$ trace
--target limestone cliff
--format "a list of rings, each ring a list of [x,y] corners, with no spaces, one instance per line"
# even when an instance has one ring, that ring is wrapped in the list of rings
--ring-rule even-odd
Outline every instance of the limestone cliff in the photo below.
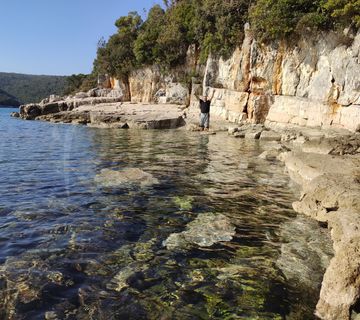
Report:
[[[347,35],[349,44],[341,44],[345,37],[330,33],[326,34],[320,34],[311,40],[305,38],[299,41],[296,46],[279,43],[275,46],[265,46],[260,44],[254,39],[250,30],[246,28],[245,32],[246,36],[241,48],[236,50],[230,59],[226,60],[209,57],[203,81],[203,91],[207,88],[215,88],[215,99],[213,105],[213,112],[217,115],[232,122],[238,122],[245,118],[254,123],[270,122],[308,126],[314,126],[327,127],[331,126],[340,127],[355,131],[360,130],[360,82],[359,78],[360,70],[360,31],[352,37]]]
[[[257,42],[247,24],[245,30],[245,37],[241,46],[235,50],[232,56],[226,60],[209,56],[205,68],[198,65],[190,51],[189,60],[182,70],[194,70],[201,75],[201,85],[194,83],[189,87],[179,78],[180,70],[175,70],[171,75],[163,76],[158,67],[150,67],[132,72],[129,78],[129,96],[133,102],[149,102],[154,101],[170,103],[185,103],[190,99],[190,111],[197,113],[198,105],[193,93],[202,94],[205,90],[214,89],[215,94],[212,106],[212,116],[217,116],[227,121],[237,123],[246,119],[253,123],[262,123],[266,121],[269,125],[275,123],[300,125],[305,126],[338,127],[356,131],[360,129],[360,81],[358,76],[360,72],[360,31],[356,34],[341,35],[332,33],[324,33],[301,39],[295,45],[282,42],[270,45],[264,45]]]

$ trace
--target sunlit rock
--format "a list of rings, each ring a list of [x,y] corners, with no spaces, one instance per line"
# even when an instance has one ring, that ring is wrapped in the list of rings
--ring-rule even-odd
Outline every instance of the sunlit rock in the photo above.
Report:
[[[196,219],[188,224],[184,232],[171,234],[163,243],[169,250],[177,248],[185,248],[193,246],[205,247],[209,247],[216,243],[226,241],[231,241],[236,232],[235,233],[235,228],[231,223],[229,218],[222,214],[205,213],[199,215]]]

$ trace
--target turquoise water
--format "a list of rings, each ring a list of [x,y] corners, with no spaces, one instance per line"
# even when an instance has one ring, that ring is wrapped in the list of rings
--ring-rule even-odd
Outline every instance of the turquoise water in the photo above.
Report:
[[[286,279],[276,263],[280,255],[281,243],[280,226],[296,217],[290,205],[296,198],[284,169],[276,162],[267,162],[257,157],[267,147],[256,141],[237,140],[222,134],[207,136],[181,131],[158,131],[110,130],[15,119],[9,117],[10,109],[0,109],[0,296],[0,318],[6,319],[56,319],[312,319],[318,293]],[[209,212],[226,215],[236,228],[236,234],[231,241],[219,243],[205,248],[195,246],[187,249],[168,249],[162,244],[170,234],[181,232],[200,214]],[[95,182],[95,176],[105,169],[120,171],[126,168],[138,168],[152,175],[159,183],[144,187],[135,184],[126,184],[115,187],[104,187]]]

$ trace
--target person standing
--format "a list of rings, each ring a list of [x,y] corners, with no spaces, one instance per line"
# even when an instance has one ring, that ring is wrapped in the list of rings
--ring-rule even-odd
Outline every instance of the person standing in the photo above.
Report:
[[[201,130],[209,131],[210,113],[210,108],[211,102],[214,96],[215,92],[215,90],[213,90],[212,95],[210,98],[206,95],[202,96],[201,98],[197,95],[195,95],[198,100],[199,100],[200,116],[200,126]]]

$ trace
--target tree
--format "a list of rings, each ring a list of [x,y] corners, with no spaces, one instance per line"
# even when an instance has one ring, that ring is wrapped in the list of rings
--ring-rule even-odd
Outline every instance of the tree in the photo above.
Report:
[[[270,41],[278,39],[284,39],[295,33],[301,34],[307,28],[314,29],[325,28],[329,21],[329,19],[325,11],[322,10],[321,4],[322,0],[257,0],[255,4],[250,8],[250,18],[251,24],[257,36],[261,40]]]
[[[85,79],[86,79],[87,75],[83,74],[72,74],[72,75],[67,77],[66,80],[66,87],[64,93],[67,94],[71,94],[80,90],[81,86]]]
[[[159,47],[159,54],[157,61],[167,67],[174,67],[181,64],[185,61],[188,46],[193,43],[192,28],[192,23],[195,16],[194,7],[194,0],[183,0],[181,1],[173,1],[171,5],[166,12],[164,25],[158,39],[157,43]]]
[[[355,25],[356,27],[360,27],[360,0],[327,0],[323,5],[324,8],[329,11],[331,16],[336,19],[334,20],[341,23],[339,24],[345,25],[351,23]]]
[[[199,16],[203,21],[202,32],[199,33],[200,37],[202,61],[207,57],[210,52],[217,55],[226,57],[231,54],[236,46],[240,44],[243,38],[243,32],[244,24],[247,20],[248,14],[249,1],[245,0],[227,0],[223,1],[211,0],[204,0]]]
[[[121,79],[127,79],[130,72],[136,65],[136,59],[134,53],[134,44],[136,39],[137,39],[139,28],[142,22],[141,17],[135,12],[131,12],[126,16],[121,17],[115,22],[115,26],[118,28],[118,32],[111,36],[106,44],[101,41],[97,51],[97,57],[94,63],[94,70],[98,73],[107,73],[113,76],[116,76]]]
[[[134,52],[137,62],[142,65],[150,65],[157,62],[158,58],[160,55],[160,47],[158,43],[158,40],[165,22],[165,12],[159,5],[155,5],[154,7],[150,9],[147,19],[141,27],[137,38],[134,44]]]

